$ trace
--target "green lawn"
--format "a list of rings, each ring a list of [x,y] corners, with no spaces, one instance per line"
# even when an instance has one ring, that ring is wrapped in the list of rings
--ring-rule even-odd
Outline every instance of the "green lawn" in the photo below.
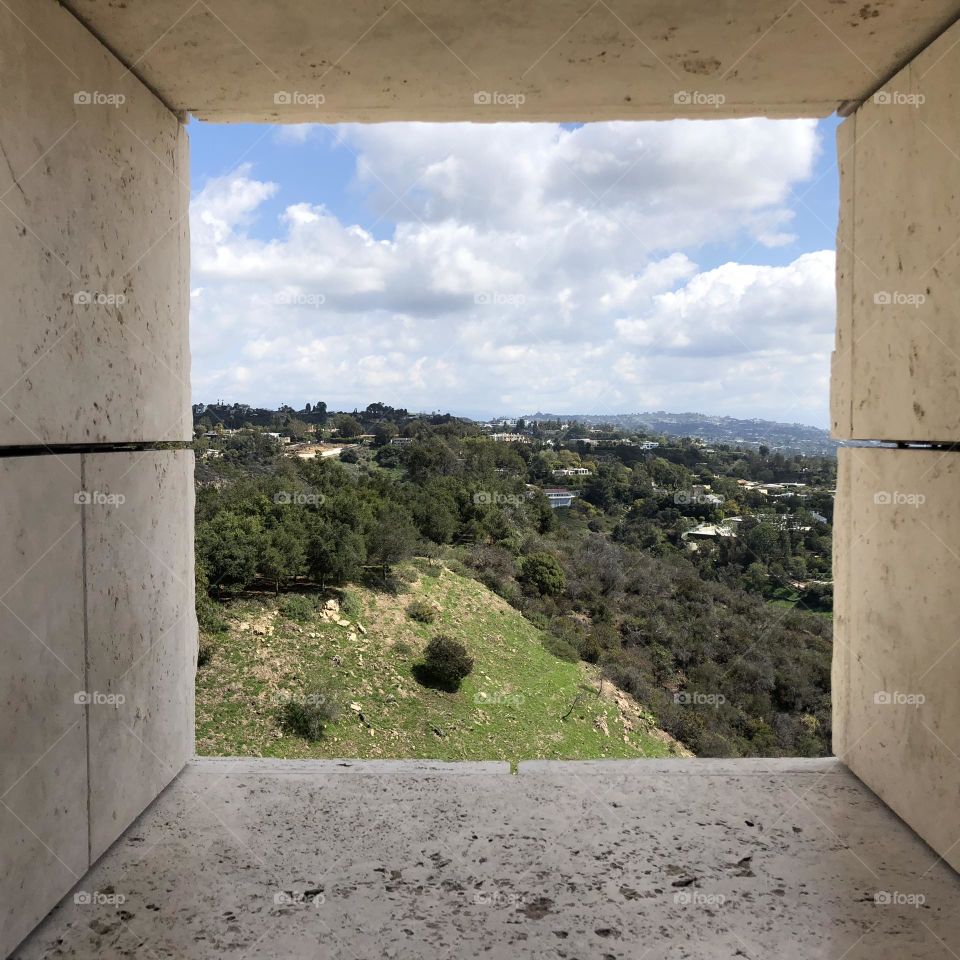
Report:
[[[197,748],[199,754],[305,758],[424,758],[454,760],[557,758],[625,758],[669,756],[678,748],[653,725],[652,718],[607,683],[600,697],[595,670],[555,658],[541,644],[542,633],[483,585],[440,567],[439,575],[424,574],[411,564],[405,572],[419,577],[407,593],[397,596],[351,587],[355,615],[335,614],[346,626],[318,617],[301,625],[284,619],[273,596],[237,601],[226,607],[231,630],[214,641],[214,653],[197,678]],[[475,660],[474,670],[455,694],[421,686],[411,674],[429,637],[442,632],[461,640]],[[334,691],[342,709],[321,740],[311,742],[283,730],[278,715],[285,697],[298,695],[316,681]],[[406,606],[417,596],[435,605],[440,615],[432,625],[417,624],[406,615]]]

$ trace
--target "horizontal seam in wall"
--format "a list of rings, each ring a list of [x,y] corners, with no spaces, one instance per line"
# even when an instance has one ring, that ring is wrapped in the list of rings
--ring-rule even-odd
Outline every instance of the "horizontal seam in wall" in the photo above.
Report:
[[[7,458],[41,456],[56,456],[103,453],[125,453],[149,451],[178,450],[192,450],[192,441],[183,441],[142,441],[119,443],[62,443],[35,445],[0,445],[0,459]]]
[[[848,440],[840,441],[840,449],[855,450],[859,449],[876,450],[901,450],[923,452],[931,451],[948,453],[953,452],[960,452],[960,440],[952,442],[938,441],[925,441],[919,440],[903,441],[860,438],[856,440]]]

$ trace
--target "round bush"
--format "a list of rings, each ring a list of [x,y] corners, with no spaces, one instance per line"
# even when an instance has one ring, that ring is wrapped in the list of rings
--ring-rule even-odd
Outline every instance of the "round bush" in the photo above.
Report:
[[[309,687],[302,695],[296,695],[284,704],[281,713],[281,724],[290,732],[311,741],[319,740],[323,735],[326,725],[339,717],[339,702],[330,690],[321,686]]]
[[[310,621],[314,616],[316,612],[314,604],[309,597],[296,594],[283,596],[278,607],[282,615],[288,619],[302,623]]]
[[[407,608],[407,614],[412,619],[425,624],[433,623],[437,617],[437,610],[429,603],[421,599],[416,599],[409,604]]]
[[[425,650],[422,671],[439,686],[454,690],[458,688],[462,679],[471,673],[474,663],[464,645],[451,637],[439,634],[430,640]]]

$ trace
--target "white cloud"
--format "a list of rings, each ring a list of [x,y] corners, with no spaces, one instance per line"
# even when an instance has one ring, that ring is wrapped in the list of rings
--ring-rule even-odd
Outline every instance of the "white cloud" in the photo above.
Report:
[[[192,325],[195,399],[299,404],[319,400],[348,407],[377,400],[416,408],[487,412],[549,409],[560,412],[681,408],[826,422],[826,367],[834,318],[832,250],[805,254],[783,267],[733,263],[701,271],[695,261],[702,248],[747,239],[758,251],[792,242],[790,189],[810,176],[818,148],[815,124],[807,121],[739,121],[595,124],[571,130],[554,125],[388,124],[338,128],[338,135],[358,156],[356,178],[380,220],[379,227],[342,223],[325,206],[294,202],[272,224],[257,216],[278,188],[246,166],[204,185],[192,203],[193,247]]]

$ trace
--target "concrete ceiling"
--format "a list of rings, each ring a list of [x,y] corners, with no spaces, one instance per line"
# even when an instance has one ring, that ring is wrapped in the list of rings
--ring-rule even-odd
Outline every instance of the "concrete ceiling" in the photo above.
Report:
[[[120,0],[70,0],[65,4],[171,107],[210,121],[331,122],[346,120],[577,120],[679,116],[824,116],[850,101],[863,100],[960,15],[960,0],[518,0]]]

